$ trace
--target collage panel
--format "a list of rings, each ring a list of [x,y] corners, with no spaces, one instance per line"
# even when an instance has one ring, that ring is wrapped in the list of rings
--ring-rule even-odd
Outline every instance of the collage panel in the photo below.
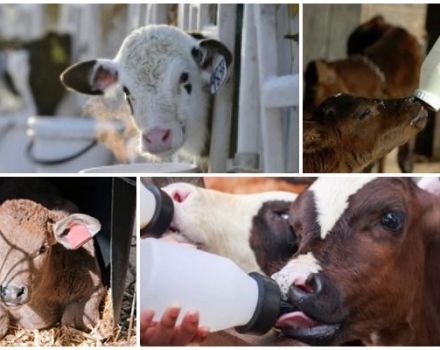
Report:
[[[440,98],[438,69],[440,28],[438,24],[439,5],[419,3],[395,4],[364,3],[360,4],[303,4],[304,45],[303,50],[304,84],[303,143],[303,171],[307,173],[340,173],[363,172],[412,173],[436,173],[440,171],[439,150],[437,138],[439,123],[438,111]]]
[[[136,178],[94,177],[1,177],[0,185],[0,346],[136,346],[136,308],[135,304],[136,286]]]
[[[439,344],[438,318],[440,276],[438,272],[440,212],[440,179],[434,176],[414,177],[386,177],[367,175],[276,178],[263,177],[241,178],[141,178],[140,195],[156,200],[141,202],[139,306],[140,310],[140,345],[215,345],[256,346],[345,345],[418,346]]]
[[[112,4],[54,3],[50,4],[0,4],[0,130],[3,136],[0,145],[0,172],[21,173],[26,172],[49,173],[68,172],[104,173],[269,172],[299,172],[299,4],[195,4],[189,3],[167,4],[142,3]]]

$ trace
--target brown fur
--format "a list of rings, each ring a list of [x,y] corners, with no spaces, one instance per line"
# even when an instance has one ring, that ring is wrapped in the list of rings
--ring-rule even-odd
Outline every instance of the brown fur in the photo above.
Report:
[[[421,47],[416,38],[404,29],[387,23],[382,16],[377,16],[355,28],[348,40],[348,51],[349,57],[331,62],[323,60],[312,61],[308,64],[305,74],[304,119],[309,119],[317,107],[328,98],[338,93],[345,93],[368,98],[401,98],[411,95],[418,85],[420,69],[423,58]],[[412,170],[412,155],[415,144],[415,139],[411,138],[408,144],[402,145],[399,149],[398,163],[402,171],[408,172]],[[375,138],[374,133],[369,136]],[[396,146],[401,145],[400,141]]]
[[[327,100],[315,112],[312,119],[304,121],[303,142],[303,169],[305,173],[322,172],[356,172],[360,171],[373,162],[384,156],[394,148],[407,142],[425,127],[427,119],[427,113],[417,101],[411,98],[394,100],[375,100],[363,98],[358,98],[347,95],[338,95]]]
[[[13,284],[26,286],[29,292],[29,300],[21,305],[9,306],[0,300],[0,337],[4,336],[8,329],[10,323],[30,329],[39,329],[49,327],[60,321],[62,325],[83,329],[92,327],[99,318],[99,306],[105,291],[101,283],[99,267],[94,252],[93,241],[89,241],[77,250],[68,250],[56,242],[52,228],[55,222],[75,212],[73,204],[54,195],[57,192],[46,183],[34,180],[35,188],[47,190],[40,193],[41,201],[52,204],[55,209],[51,210],[33,200],[25,199],[18,199],[22,182],[17,178],[15,188],[12,182],[3,184],[1,194],[12,199],[5,200],[0,206],[0,250],[2,258],[0,262],[0,281],[2,285]],[[28,196],[33,197],[37,193],[30,190]],[[69,203],[64,211],[61,203]],[[23,182],[30,184],[32,179],[27,179]]]
[[[440,345],[440,276],[437,271],[440,260],[440,199],[420,189],[408,178],[379,178],[369,183],[349,198],[347,209],[323,241],[319,236],[320,231],[314,208],[313,192],[306,192],[298,197],[291,208],[292,217],[291,224],[300,237],[299,254],[310,251],[320,263],[322,270],[319,274],[342,296],[342,302],[336,309],[347,311],[341,327],[332,343],[337,344],[352,340],[359,339],[368,344],[383,345]],[[391,210],[402,210],[405,214],[404,226],[399,231],[391,231],[381,224],[381,216]],[[314,302],[332,303],[329,299]]]

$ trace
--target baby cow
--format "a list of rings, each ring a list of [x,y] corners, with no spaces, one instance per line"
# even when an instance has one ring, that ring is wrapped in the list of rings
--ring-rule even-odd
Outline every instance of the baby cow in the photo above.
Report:
[[[358,339],[368,344],[383,345],[440,345],[440,275],[437,270],[440,263],[440,199],[420,188],[409,178],[340,177],[336,178],[320,178],[306,191],[302,193],[292,205],[290,223],[298,237],[299,250],[281,270],[272,276],[280,285],[284,295],[297,310],[279,317],[277,324],[284,334],[310,344],[339,344]]]
[[[51,195],[51,189],[47,183],[39,188],[44,191],[39,194],[42,203],[53,203],[52,210],[34,200],[24,199],[18,194],[0,204],[0,338],[6,334],[11,323],[29,329],[39,329],[49,327],[60,321],[62,325],[83,329],[93,327],[99,318],[99,306],[104,294],[104,289],[101,283],[99,267],[94,252],[93,241],[89,239],[100,230],[100,223],[94,218],[84,214],[77,213],[77,208],[71,203],[58,196],[48,200]]]
[[[276,271],[273,266],[278,266],[286,261],[296,250],[296,237],[288,225],[287,218],[290,204],[296,198],[296,194],[285,192],[267,192],[243,195],[223,193],[218,191],[201,188],[185,183],[175,183],[162,188],[174,199],[175,212],[170,231],[166,232],[164,236],[182,243],[194,244],[199,248],[231,259],[247,272],[258,271],[270,274]]]
[[[343,94],[339,94],[326,100],[314,113],[312,119],[304,121],[303,148],[304,171],[308,173],[319,172],[356,172],[360,171],[373,162],[384,156],[394,148],[405,143],[425,127],[428,113],[415,98],[410,98],[390,100],[380,100],[357,97]]]
[[[189,35],[175,27],[163,25],[151,25],[133,31],[124,41],[114,59],[96,59],[79,63],[69,68],[62,74],[61,79],[65,86],[84,94],[97,95],[103,94],[112,85],[117,84],[124,92],[139,134],[139,145],[142,153],[155,155],[163,158],[175,153],[186,158],[200,157],[205,149],[208,135],[208,111],[210,103],[210,95],[217,93],[225,82],[232,59],[232,54],[221,42],[211,39],[207,39],[199,35]]]

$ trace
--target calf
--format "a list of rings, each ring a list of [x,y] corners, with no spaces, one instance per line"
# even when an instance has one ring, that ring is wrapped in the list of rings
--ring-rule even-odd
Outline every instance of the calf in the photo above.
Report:
[[[347,46],[348,57],[331,62],[323,60],[309,62],[305,74],[304,115],[305,119],[309,118],[317,107],[327,98],[338,93],[345,93],[368,98],[401,98],[411,95],[418,86],[418,81],[423,57],[421,47],[416,38],[404,29],[387,23],[382,16],[376,16],[355,29],[348,39]],[[398,162],[402,171],[408,172],[412,171],[412,154],[415,144],[414,138],[399,148]],[[375,137],[372,133],[371,137]]]
[[[427,112],[415,98],[410,98],[391,100],[379,100],[356,97],[340,94],[327,100],[315,111],[312,119],[304,121],[303,142],[303,169],[305,173],[320,172],[355,172],[360,171],[373,162],[384,156],[394,148],[405,143],[425,127],[427,120]]]
[[[49,184],[30,179],[16,185],[19,179],[3,182],[0,191],[0,279],[0,338],[6,334],[11,323],[29,329],[39,329],[51,326],[60,321],[62,325],[83,329],[92,328],[99,319],[99,306],[105,291],[101,283],[99,266],[97,262],[91,237],[99,231],[101,226],[98,220],[87,215],[78,213],[75,204],[63,199]]]
[[[387,23],[382,16],[377,16],[364,23],[355,29],[348,39],[347,46],[348,58],[330,62],[323,60],[312,61],[308,63],[305,75],[305,85],[304,108],[308,115],[312,112],[327,98],[339,93],[346,93],[369,98],[401,98],[410,95],[417,88],[421,65],[423,58],[421,47],[416,38],[404,29]]]
[[[258,271],[270,274],[275,271],[273,266],[286,261],[296,249],[296,236],[287,223],[287,215],[290,204],[296,198],[296,194],[285,192],[266,192],[254,194],[241,195],[224,193],[218,191],[200,188],[186,183],[174,183],[163,188],[173,199],[175,207],[174,217],[169,231],[164,234],[164,238],[170,238],[179,242],[193,244],[203,250],[230,258],[247,272]]]
[[[124,41],[114,59],[96,59],[76,64],[65,71],[60,78],[66,87],[82,93],[93,95],[101,95],[114,84],[124,92],[138,131],[139,145],[141,153],[155,155],[161,158],[167,157],[175,153],[185,158],[200,157],[205,150],[208,134],[208,120],[210,96],[218,92],[226,80],[232,59],[231,53],[221,42],[196,35],[192,36],[175,27],[163,25],[151,25],[134,30]]]
[[[286,335],[310,344],[335,345],[348,341],[359,339],[367,344],[384,345],[440,345],[440,277],[438,270],[440,259],[440,199],[418,187],[411,178],[377,178],[364,176],[345,178],[320,178],[306,191],[299,195],[291,208],[290,224],[298,236],[299,250],[283,268],[272,276],[279,284],[285,297],[296,310],[283,315],[277,320],[277,326]]]

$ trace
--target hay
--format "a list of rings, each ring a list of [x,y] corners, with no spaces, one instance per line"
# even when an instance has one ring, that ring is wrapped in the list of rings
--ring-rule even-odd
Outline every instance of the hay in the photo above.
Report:
[[[129,318],[121,317],[121,324],[113,328],[113,321],[111,297],[109,290],[104,301],[103,312],[102,310],[101,318],[95,328],[88,332],[83,331],[59,325],[49,329],[43,330],[29,330],[15,326],[11,326],[6,336],[0,342],[0,346],[97,346],[132,346],[136,345],[136,327],[132,327],[129,333],[123,329],[128,329],[128,323],[131,322],[135,324],[135,319],[130,320]],[[134,293],[128,290],[124,298],[131,298],[130,305],[134,297]],[[131,310],[122,309],[122,314],[126,313],[131,314]]]

